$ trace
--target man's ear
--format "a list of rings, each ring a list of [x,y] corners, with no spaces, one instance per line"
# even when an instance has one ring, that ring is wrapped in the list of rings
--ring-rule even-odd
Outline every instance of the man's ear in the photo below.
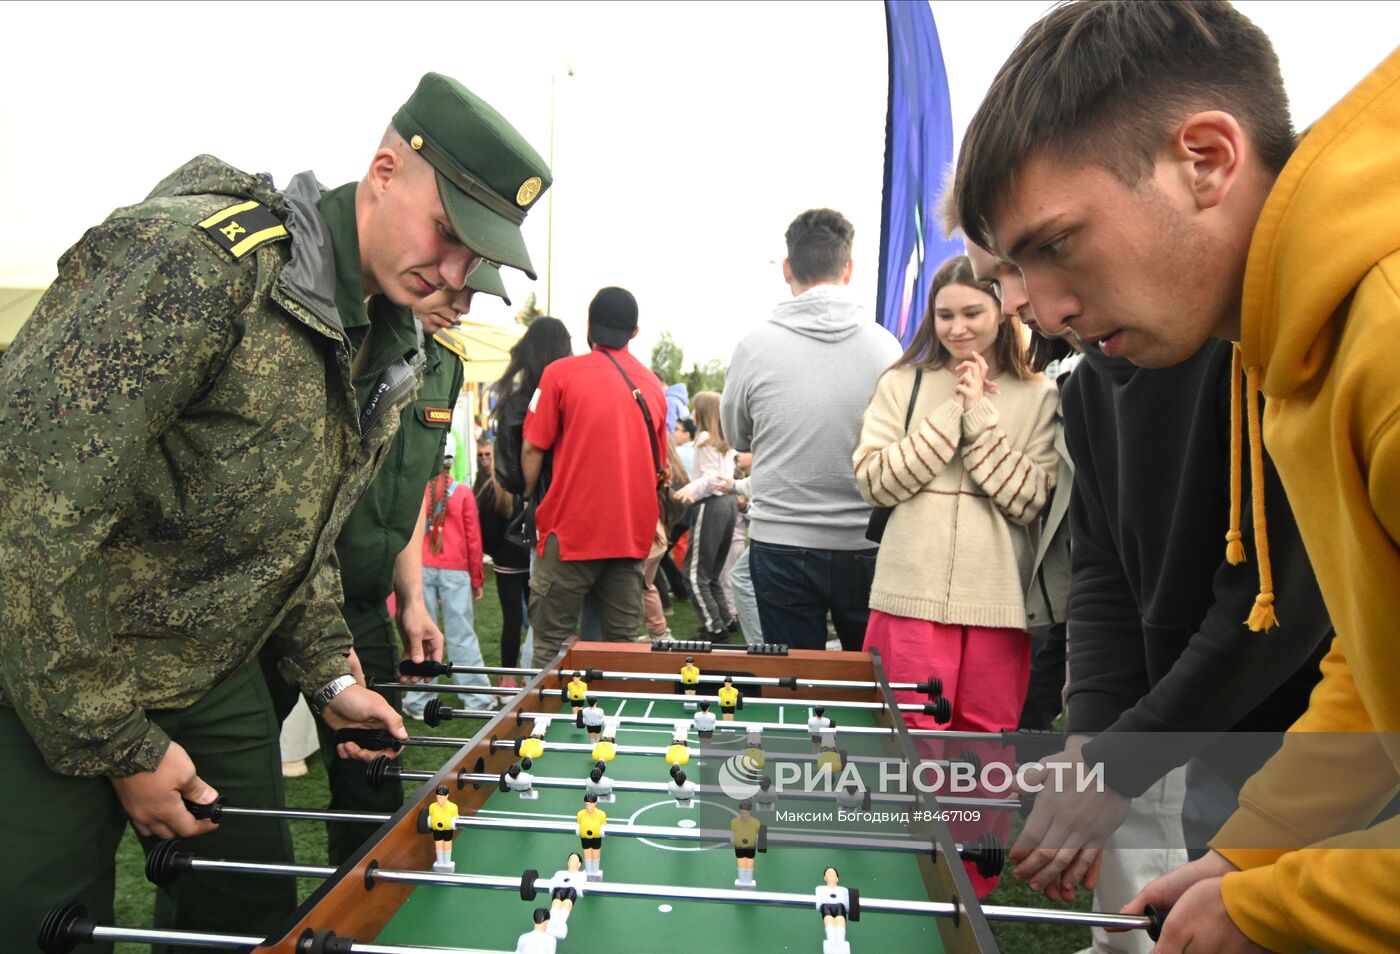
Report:
[[[784,258],[782,262],[782,272],[785,283],[791,284],[795,284],[796,281],[792,272],[789,259]]]
[[[365,179],[371,187],[371,194],[378,198],[389,188],[390,184],[402,165],[402,160],[392,148],[384,147],[378,150],[372,159]]]
[[[634,328],[632,332],[629,336],[629,340],[636,337],[639,331],[639,328]]]
[[[1222,203],[1243,174],[1249,151],[1249,144],[1245,132],[1232,114],[1218,110],[1208,110],[1189,116],[1178,128],[1172,142],[1170,159],[1176,166],[1198,209],[1214,208]]]
[[[853,273],[853,260],[848,260],[845,267],[842,278],[839,284],[844,285],[848,285],[852,279]]]

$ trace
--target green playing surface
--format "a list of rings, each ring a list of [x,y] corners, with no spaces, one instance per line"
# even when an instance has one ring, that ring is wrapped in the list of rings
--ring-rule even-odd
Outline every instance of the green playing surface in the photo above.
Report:
[[[675,900],[581,896],[568,921],[568,936],[557,943],[560,954],[727,952],[822,952],[823,928],[814,906],[800,908],[683,899],[686,886],[735,889],[736,861],[730,845],[614,836],[605,834],[601,862],[605,882],[669,885],[678,889]],[[425,885],[417,887],[376,939],[385,944],[468,946],[513,952],[519,935],[531,929],[531,910],[550,903],[543,889],[532,903],[520,899],[518,892],[466,887]],[[899,852],[774,845],[756,858],[756,890],[812,894],[826,865],[837,865],[843,886],[859,888],[862,897],[927,900],[915,855]],[[581,848],[575,833],[464,829],[453,844],[457,872],[518,877],[525,868],[535,868],[543,880],[565,867],[568,854]],[[614,802],[599,804],[610,824],[715,828],[733,817],[732,802],[719,796],[699,796],[690,808],[681,808],[663,792],[617,792]],[[866,911],[846,929],[852,952],[943,952],[935,923],[927,916]],[[582,803],[583,789],[536,788],[540,798],[526,801],[514,793],[493,793],[479,816],[574,822]],[[546,751],[532,766],[534,776],[584,778],[594,762],[588,752],[549,751],[548,742],[588,742],[587,733],[575,728],[567,707],[548,729]],[[618,755],[607,771],[612,780],[665,782],[668,768],[661,755]],[[680,702],[610,701],[599,703],[611,714],[688,720],[691,715]],[[741,721],[807,723],[805,706],[748,705],[737,715]],[[621,726],[617,744],[665,747],[672,734],[667,726]],[[766,750],[811,751],[806,734],[770,733],[764,737]],[[857,829],[853,826],[788,824],[760,811],[772,837],[788,831],[810,834],[816,827]],[[714,783],[719,765],[693,761],[684,768],[693,782]],[[842,726],[874,725],[871,711],[832,709]],[[834,811],[835,804],[783,798],[776,810]],[[744,746],[742,733],[725,737],[718,730],[713,744],[739,752]]]

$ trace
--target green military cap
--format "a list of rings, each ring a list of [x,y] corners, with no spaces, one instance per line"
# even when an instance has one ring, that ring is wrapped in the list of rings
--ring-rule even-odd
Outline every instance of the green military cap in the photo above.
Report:
[[[501,275],[499,266],[491,262],[483,262],[481,266],[474,270],[468,277],[466,281],[466,287],[475,291],[501,298],[508,305],[513,304],[509,298]]]
[[[537,279],[519,227],[526,214],[552,182],[548,166],[522,136],[494,109],[451,77],[431,72],[424,75],[413,94],[392,119],[395,130],[434,167],[444,210],[456,234],[470,249],[486,260],[514,267]]]

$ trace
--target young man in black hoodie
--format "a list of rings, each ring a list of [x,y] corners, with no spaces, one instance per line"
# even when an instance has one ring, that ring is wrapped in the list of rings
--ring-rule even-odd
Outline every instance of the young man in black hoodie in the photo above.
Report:
[[[1073,563],[1069,611],[1068,751],[1044,760],[1104,764],[1104,792],[1042,791],[1011,855],[1015,875],[1053,898],[1072,897],[1079,882],[1094,887],[1101,845],[1127,816],[1129,802],[1188,759],[1188,788],[1209,788],[1217,775],[1235,792],[1271,752],[1245,752],[1216,737],[1223,732],[1283,732],[1304,710],[1331,637],[1331,624],[1277,475],[1265,456],[1265,488],[1280,626],[1264,637],[1245,626],[1258,586],[1257,572],[1247,564],[1229,565],[1219,533],[1229,506],[1230,347],[1212,340],[1187,362],[1165,370],[1144,370],[1089,348],[1062,395],[1067,445],[1076,468],[1070,511]],[[1234,807],[1214,804],[1189,834],[1188,848],[1200,848]],[[1007,299],[1024,299],[1024,286],[1014,265],[996,261],[994,275]],[[1248,508],[1244,508],[1244,538],[1252,539]]]

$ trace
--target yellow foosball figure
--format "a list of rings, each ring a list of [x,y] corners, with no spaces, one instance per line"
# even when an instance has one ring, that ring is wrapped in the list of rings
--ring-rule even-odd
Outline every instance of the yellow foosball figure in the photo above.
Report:
[[[665,752],[665,761],[667,765],[686,765],[690,760],[690,755],[688,747],[688,722],[681,722],[676,725],[673,735],[673,739]]]
[[[717,691],[717,696],[720,703],[722,718],[726,721],[733,721],[735,717],[735,711],[741,700],[742,696],[740,692],[732,683],[732,677],[725,675],[723,684]]]
[[[576,713],[580,712],[584,707],[588,686],[586,681],[584,681],[582,672],[575,672],[572,678],[566,687],[566,693],[572,709]]]
[[[681,668],[680,673],[683,688],[686,695],[695,695],[701,673],[700,669],[694,665],[694,657],[686,656],[685,665]]]
[[[445,785],[439,785],[435,791],[435,801],[428,806],[428,814],[429,826],[434,840],[435,856],[434,871],[449,872],[455,871],[452,859],[452,840],[456,833],[455,821],[459,814],[457,805],[448,799],[449,788]]]
[[[597,796],[590,793],[584,795],[584,807],[576,815],[578,833],[583,851],[584,869],[588,880],[593,881],[600,880],[602,876],[600,865],[602,840],[607,819],[606,814],[597,807]]]
[[[591,753],[591,757],[595,761],[612,762],[616,757],[616,742],[617,724],[616,720],[610,720],[604,725],[602,737],[596,741]]]

